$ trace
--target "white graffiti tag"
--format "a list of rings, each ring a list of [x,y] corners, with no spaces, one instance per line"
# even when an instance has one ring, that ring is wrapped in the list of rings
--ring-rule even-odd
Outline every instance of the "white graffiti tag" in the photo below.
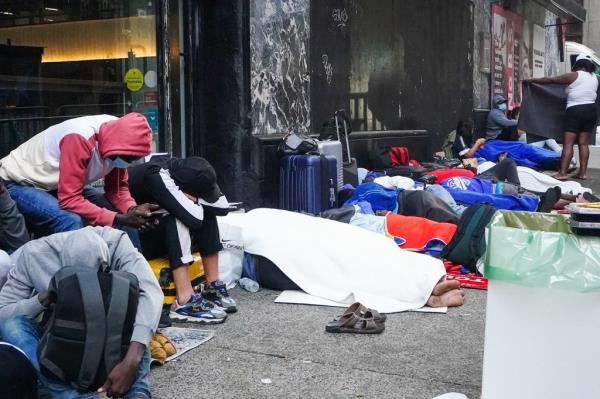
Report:
[[[333,9],[332,12],[332,17],[334,22],[337,26],[338,27],[343,28],[347,25],[348,19],[349,19],[348,14],[345,8],[341,8],[343,9]]]
[[[331,85],[333,76],[333,67],[331,63],[329,62],[328,55],[323,53],[322,58],[322,62],[326,77],[327,82],[330,86]]]

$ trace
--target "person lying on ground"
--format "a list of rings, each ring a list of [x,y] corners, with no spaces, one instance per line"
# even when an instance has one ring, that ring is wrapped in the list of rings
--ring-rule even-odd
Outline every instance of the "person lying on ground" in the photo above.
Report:
[[[83,227],[84,223],[103,226],[124,226],[135,245],[139,248],[139,238],[135,229],[150,227],[149,213],[156,208],[149,204],[137,205],[129,193],[126,167],[132,162],[150,153],[152,133],[145,117],[138,113],[131,113],[119,118],[108,115],[97,115],[74,118],[52,126],[22,144],[1,160],[0,176],[5,182],[10,194],[30,227],[36,232],[46,234],[75,230]],[[104,178],[104,193],[89,184]]]
[[[596,66],[589,55],[581,54],[577,58],[571,72],[559,76],[529,79],[523,81],[524,86],[532,83],[543,84],[558,84],[566,86],[567,99],[565,125],[565,132],[563,138],[563,148],[559,172],[554,177],[559,180],[565,180],[570,177],[567,173],[573,155],[573,147],[576,141],[579,148],[579,156],[580,168],[575,178],[586,179],[589,156],[589,141],[597,124],[598,118],[596,106],[597,93],[599,88],[600,76],[595,75]]]
[[[506,114],[507,110],[507,103],[505,98],[500,95],[495,95],[492,102],[492,108],[487,118],[486,133],[486,139],[489,140],[495,139],[509,141],[514,141],[518,140],[517,124],[517,120],[507,118]]]
[[[7,282],[0,291],[0,339],[17,347],[25,353],[39,374],[40,390],[46,393],[48,397],[64,397],[75,398],[84,395],[65,383],[49,379],[40,373],[37,351],[37,347],[43,331],[36,319],[53,302],[47,291],[51,278],[64,267],[75,266],[98,270],[103,266],[108,266],[113,270],[120,270],[135,274],[139,283],[139,300],[130,345],[124,358],[109,374],[104,389],[110,397],[141,398],[150,398],[150,390],[147,377],[150,367],[147,347],[158,324],[163,301],[163,295],[149,265],[143,257],[133,246],[126,234],[121,231],[107,227],[88,227],[75,232],[58,233],[29,242],[23,248],[14,268],[10,271]],[[88,394],[83,397],[97,397],[92,394]]]
[[[472,143],[472,129],[465,128],[467,129],[459,130],[453,148],[456,158],[463,160],[469,159],[473,159],[478,150],[484,147],[487,139],[481,138]],[[516,185],[520,185],[515,162],[509,158],[505,158],[500,161],[493,168],[487,169],[484,177],[494,179],[501,181],[506,181]],[[473,125],[465,124],[465,126],[471,126]]]
[[[549,188],[546,192],[540,195],[528,192],[518,185],[507,182],[493,180],[488,178],[482,177],[469,178],[465,177],[452,177],[441,182],[441,186],[447,190],[452,196],[456,202],[465,205],[471,205],[475,203],[486,202],[490,202],[495,205],[498,209],[527,211],[550,212],[559,200],[562,194],[560,187]]]
[[[12,266],[12,262],[9,255],[29,241],[30,239],[23,216],[19,211],[15,203],[12,199],[2,180],[0,180],[0,288],[4,285],[8,272]]]
[[[176,320],[203,323],[219,323],[224,321],[227,313],[236,312],[236,304],[229,294],[224,283],[219,278],[218,265],[219,253],[222,249],[216,215],[225,216],[229,210],[229,203],[218,187],[215,169],[202,157],[189,157],[185,159],[158,157],[146,163],[129,167],[130,187],[133,197],[139,202],[155,202],[170,214],[161,219],[161,227],[155,231],[142,233],[142,244],[143,252],[148,259],[168,255],[176,291],[176,298],[170,317]],[[196,293],[191,285],[188,267],[193,261],[192,251],[199,250],[202,260],[207,286],[202,293]]]

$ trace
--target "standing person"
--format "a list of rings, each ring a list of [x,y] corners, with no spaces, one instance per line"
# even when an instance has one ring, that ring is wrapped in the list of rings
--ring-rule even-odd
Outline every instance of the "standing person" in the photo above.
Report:
[[[43,330],[36,318],[54,302],[47,290],[52,277],[62,268],[77,267],[96,271],[107,269],[128,272],[135,275],[139,283],[139,297],[132,334],[126,354],[108,375],[102,389],[110,397],[124,397],[128,399],[150,399],[148,376],[150,365],[148,346],[159,321],[163,300],[163,294],[147,262],[123,232],[109,227],[87,227],[76,232],[59,233],[32,241],[25,245],[0,294],[0,336],[2,340],[19,348],[27,357],[38,373],[40,397],[63,398],[98,398],[97,392],[80,393],[65,382],[52,379],[41,374],[37,349]]]
[[[486,130],[486,139],[488,140],[495,139],[507,141],[516,141],[519,137],[517,130],[517,120],[510,119],[506,116],[507,110],[507,106],[506,99],[500,95],[495,95],[492,104],[492,109],[488,115]]]
[[[126,229],[135,246],[139,247],[139,238],[135,229],[148,227],[150,212],[157,207],[149,204],[137,205],[129,193],[127,167],[132,162],[150,153],[152,132],[144,116],[138,113],[131,113],[119,118],[109,115],[98,115],[75,118],[50,127],[25,142],[0,161],[0,175],[22,214],[31,227],[44,234],[74,230],[83,227],[84,221],[89,225],[112,226],[126,226],[134,229]],[[104,178],[104,193],[90,186],[91,182]]]
[[[229,210],[229,203],[218,187],[216,181],[216,172],[209,162],[200,157],[189,157],[185,159],[159,157],[148,162],[129,168],[131,192],[136,200],[157,203],[170,214],[162,219],[161,226],[155,231],[142,234],[142,249],[145,256],[149,258],[168,255],[176,291],[176,299],[170,316],[175,320],[209,324],[222,323],[226,318],[226,313],[236,312],[236,303],[230,296],[224,283],[219,279],[218,264],[218,254],[222,249],[216,216],[226,215]],[[193,261],[192,250],[198,250],[202,258],[207,287],[200,293],[195,293],[190,281],[188,267]]]
[[[563,138],[563,147],[559,172],[553,177],[559,180],[565,180],[569,177],[567,171],[573,156],[573,145],[578,142],[580,167],[575,177],[579,179],[586,179],[589,156],[589,145],[590,135],[594,133],[598,118],[595,104],[599,85],[600,77],[594,74],[596,66],[589,55],[580,54],[576,59],[572,72],[555,77],[548,77],[524,80],[524,84],[536,83],[541,84],[560,84],[566,86],[567,99],[565,125],[565,132]]]

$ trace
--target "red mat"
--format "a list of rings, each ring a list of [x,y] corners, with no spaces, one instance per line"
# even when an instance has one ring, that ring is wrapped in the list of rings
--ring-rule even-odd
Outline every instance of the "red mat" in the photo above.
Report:
[[[488,284],[488,279],[482,276],[473,273],[467,274],[462,274],[458,272],[452,272],[450,270],[447,274],[447,280],[455,280],[459,281],[461,287],[465,288],[469,288],[487,290]]]

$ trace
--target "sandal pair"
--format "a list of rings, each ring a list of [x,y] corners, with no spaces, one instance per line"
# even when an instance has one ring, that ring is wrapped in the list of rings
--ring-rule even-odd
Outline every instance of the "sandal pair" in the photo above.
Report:
[[[337,317],[326,325],[325,330],[330,333],[345,333],[368,334],[378,334],[384,331],[385,327],[386,316],[381,314],[374,309],[370,309],[357,302],[349,306],[343,314]]]

